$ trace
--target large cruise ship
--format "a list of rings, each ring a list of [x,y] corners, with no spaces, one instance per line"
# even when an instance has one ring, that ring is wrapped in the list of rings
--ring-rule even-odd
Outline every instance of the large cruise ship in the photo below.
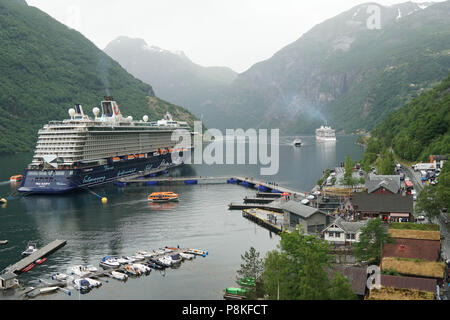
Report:
[[[335,130],[328,126],[321,126],[320,128],[316,129],[316,140],[319,141],[336,141],[336,139]]]
[[[186,150],[173,150],[177,142],[171,140],[173,131],[179,129],[185,129],[190,131],[187,123],[174,121],[168,112],[163,119],[155,122],[148,122],[148,116],[144,116],[141,121],[133,121],[132,117],[123,117],[115,100],[111,97],[106,97],[101,103],[101,111],[98,107],[93,108],[94,120],[84,114],[81,104],[69,110],[70,119],[59,121],[51,121],[39,131],[37,144],[32,162],[26,170],[22,184],[18,190],[24,192],[43,194],[63,193],[109,182],[134,174],[172,165],[172,153],[177,152],[181,157]]]

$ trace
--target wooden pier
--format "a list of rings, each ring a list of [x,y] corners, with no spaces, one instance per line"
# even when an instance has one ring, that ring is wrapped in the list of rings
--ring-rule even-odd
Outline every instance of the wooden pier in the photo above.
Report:
[[[239,210],[252,209],[254,208],[259,209],[263,209],[278,212],[282,212],[282,209],[275,203],[264,204],[252,203],[247,203],[241,204],[235,203],[231,203],[227,206],[229,206],[229,210]]]
[[[244,203],[258,203],[265,204],[270,203],[277,200],[274,198],[250,198],[246,197],[245,199],[244,197]]]
[[[242,210],[242,216],[252,221],[253,221],[267,229],[278,234],[284,231],[288,231],[283,229],[284,218],[283,215],[277,214],[276,212],[264,210],[258,209],[260,210],[255,210],[249,209],[251,210]],[[266,218],[271,216],[271,219]]]
[[[257,192],[256,195],[257,198],[279,198],[281,197],[281,193],[275,193],[261,192]]]
[[[21,274],[23,269],[32,264],[37,260],[48,256],[56,251],[66,245],[67,241],[65,240],[55,240],[49,244],[30,255],[26,257],[14,264],[6,268],[5,268],[4,272],[7,271],[17,274]]]

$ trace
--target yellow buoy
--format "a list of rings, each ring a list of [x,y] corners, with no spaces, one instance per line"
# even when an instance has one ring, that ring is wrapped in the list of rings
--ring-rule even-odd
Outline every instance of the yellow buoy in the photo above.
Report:
[[[102,203],[105,204],[109,201],[108,200],[106,197],[103,197],[101,200]]]
[[[0,199],[0,203],[5,204],[7,203],[7,200],[5,198],[1,198],[3,199]]]

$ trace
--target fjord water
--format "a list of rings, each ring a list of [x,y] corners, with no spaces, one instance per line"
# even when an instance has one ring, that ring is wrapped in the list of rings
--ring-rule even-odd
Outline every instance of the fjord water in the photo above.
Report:
[[[37,279],[49,279],[50,275],[57,272],[66,272],[68,267],[78,264],[92,264],[98,267],[99,260],[105,255],[134,255],[137,250],[149,250],[167,246],[175,246],[204,249],[209,253],[206,258],[198,257],[192,261],[183,262],[178,269],[169,269],[165,272],[154,271],[148,276],[131,279],[124,283],[110,279],[101,287],[83,295],[74,292],[71,296],[61,293],[42,296],[37,299],[222,299],[224,287],[236,286],[236,270],[240,268],[241,254],[252,246],[263,254],[277,247],[279,237],[242,217],[241,211],[228,211],[229,202],[241,202],[245,196],[254,196],[255,191],[238,185],[218,184],[147,186],[134,185],[120,188],[110,184],[92,189],[97,193],[108,198],[108,203],[103,205],[98,198],[87,192],[79,192],[65,195],[20,197],[10,200],[6,206],[0,207],[0,240],[8,240],[9,244],[0,247],[0,270],[21,259],[21,254],[29,240],[36,241],[42,246],[56,239],[67,239],[67,245],[49,257],[45,263],[20,276],[19,280],[22,286],[36,284]],[[292,147],[293,137],[282,137],[280,145],[280,167],[278,175],[261,177],[265,181],[270,181],[299,190],[309,191],[316,183],[323,171],[344,161],[347,153],[354,159],[361,159],[364,149],[355,144],[356,136],[339,136],[336,143],[316,143],[314,136],[304,136],[302,148]],[[190,165],[172,170],[171,175],[200,176],[230,176],[258,177],[260,168],[256,165]],[[0,156],[0,196],[5,197],[15,190],[8,180],[11,175],[20,174],[31,160],[32,153]],[[152,204],[147,202],[146,197],[150,192],[169,190],[180,194],[180,203]],[[0,294],[0,299],[18,299],[17,295],[5,296]]]

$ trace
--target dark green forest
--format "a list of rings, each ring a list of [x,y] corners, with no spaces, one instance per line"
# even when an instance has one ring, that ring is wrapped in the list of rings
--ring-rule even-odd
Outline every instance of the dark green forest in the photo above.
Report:
[[[372,136],[369,140],[368,146],[364,158],[370,162],[370,159],[375,160],[377,154],[382,152],[385,148],[392,147],[396,154],[403,159],[411,161],[428,161],[430,155],[444,155],[450,153],[450,76],[441,82],[438,86],[423,93],[401,108],[393,112],[372,131]]]
[[[153,120],[160,119],[166,111],[161,106],[169,106],[179,114],[183,115],[182,119],[191,122],[196,118],[187,111],[156,98],[151,86],[142,82],[126,72],[121,66],[78,32],[58,22],[45,13],[36,8],[28,6],[22,1],[0,0],[0,153],[22,152],[32,150],[37,138],[37,131],[50,120],[60,120],[68,118],[67,110],[77,103],[82,103],[85,113],[92,115],[91,108],[98,106],[105,95],[112,95],[119,103],[124,116],[132,115],[137,120],[146,114]]]

